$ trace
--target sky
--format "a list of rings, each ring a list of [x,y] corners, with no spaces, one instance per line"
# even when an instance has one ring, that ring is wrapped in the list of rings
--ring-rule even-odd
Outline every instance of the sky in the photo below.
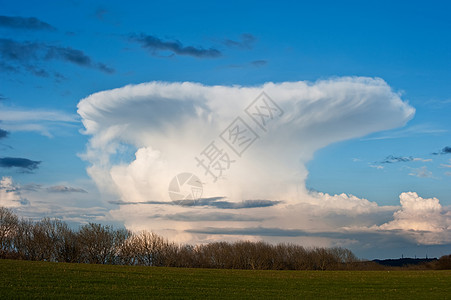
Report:
[[[203,1],[14,1],[0,1],[0,204],[29,219],[58,218],[75,227],[90,222],[155,232],[180,243],[200,243],[243,240],[294,243],[310,247],[346,247],[362,258],[437,257],[451,253],[451,120],[451,35],[450,4],[445,1],[231,1],[225,2]]]

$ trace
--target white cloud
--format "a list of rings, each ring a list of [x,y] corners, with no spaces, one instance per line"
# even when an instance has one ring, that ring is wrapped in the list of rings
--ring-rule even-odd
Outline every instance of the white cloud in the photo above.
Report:
[[[401,208],[393,214],[393,220],[378,227],[382,230],[399,230],[406,231],[413,235],[418,242],[425,244],[438,244],[447,242],[447,243],[451,242],[451,213],[444,210],[437,198],[423,198],[414,192],[405,192],[400,195],[400,200]]]
[[[413,158],[413,161],[427,162],[431,162],[434,160],[430,159],[417,158]]]
[[[384,169],[384,166],[378,165],[370,165],[371,168],[374,168],[380,170]]]
[[[451,158],[449,161],[450,164],[440,164],[440,167],[443,168],[451,168]]]
[[[267,83],[261,86],[248,87],[238,86],[209,86],[187,82],[180,83],[150,82],[96,93],[80,101],[78,111],[86,128],[85,133],[91,136],[86,152],[81,156],[91,163],[88,171],[106,200],[115,197],[131,205],[122,205],[110,213],[116,218],[123,221],[129,229],[151,229],[182,241],[197,241],[217,238],[224,235],[195,234],[200,225],[215,228],[278,227],[282,230],[294,228],[313,231],[324,230],[338,230],[347,226],[371,226],[374,220],[370,215],[391,214],[395,207],[380,207],[376,203],[350,195],[330,195],[322,193],[309,193],[304,186],[308,174],[305,165],[317,150],[335,142],[364,136],[370,133],[402,126],[414,116],[414,109],[400,99],[382,79],[345,77],[311,83],[301,82]],[[203,183],[203,197],[225,197],[226,201],[237,202],[263,199],[283,202],[275,206],[239,209],[242,213],[253,217],[248,221],[236,216],[215,221],[209,219],[201,223],[192,221],[192,217],[210,213],[223,216],[219,207],[184,207],[171,204],[168,192],[168,185],[172,178],[182,172],[190,172],[197,175]],[[240,158],[218,137],[236,117],[241,117],[260,137]],[[216,183],[198,166],[195,158],[213,141],[235,161]],[[271,121],[266,131],[261,130],[243,111],[264,90],[284,112],[282,116]],[[135,159],[129,162],[120,154],[123,148],[136,150]],[[134,204],[138,202],[151,202],[154,204]],[[191,218],[180,216],[191,213]],[[229,213],[239,213],[232,208]]]
[[[415,169],[412,169],[412,172],[408,174],[411,176],[413,176],[421,178],[432,178],[433,176],[432,172],[428,170],[426,166],[423,166],[423,167]]]
[[[78,116],[59,111],[40,110],[14,109],[3,106],[0,105],[0,118],[3,129],[10,131],[33,131],[52,138],[52,132],[57,125],[59,127],[64,126],[71,126],[75,123],[79,123]]]
[[[28,200],[22,197],[20,192],[13,182],[12,178],[7,176],[3,176],[0,181],[0,206],[9,208],[13,207],[17,207],[28,204]]]

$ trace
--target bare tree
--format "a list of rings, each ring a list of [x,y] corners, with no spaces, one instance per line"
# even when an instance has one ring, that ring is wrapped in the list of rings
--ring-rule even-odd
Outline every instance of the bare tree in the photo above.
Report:
[[[125,241],[128,235],[128,231],[124,230],[115,230],[110,226],[104,226],[100,224],[90,223],[81,227],[78,233],[78,238],[81,254],[81,262],[100,264],[112,264],[117,263],[117,255],[119,254],[120,248]]]
[[[16,233],[17,235],[18,218],[11,210],[0,206],[0,257],[10,257],[14,251],[14,243],[13,243]]]

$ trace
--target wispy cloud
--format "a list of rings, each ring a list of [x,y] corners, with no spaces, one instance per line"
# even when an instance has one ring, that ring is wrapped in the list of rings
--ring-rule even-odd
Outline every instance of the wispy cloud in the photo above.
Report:
[[[374,168],[380,170],[384,169],[384,166],[378,165],[370,165],[372,164],[368,165],[372,168]]]
[[[386,164],[396,163],[403,162],[409,162],[414,160],[414,158],[412,157],[404,157],[389,155],[383,160],[379,163]]]
[[[202,47],[188,46],[184,46],[180,41],[176,40],[165,41],[155,36],[151,35],[139,34],[133,34],[128,37],[132,41],[141,44],[141,47],[149,50],[151,54],[156,55],[160,51],[168,51],[174,54],[179,55],[191,56],[199,58],[216,58],[222,56],[222,54],[219,50],[214,48],[210,48],[206,49]]]
[[[56,193],[87,193],[87,191],[81,188],[77,188],[63,185],[59,185],[57,186],[52,186],[47,188],[48,193],[49,192]]]
[[[192,212],[188,213],[182,213],[162,215],[155,215],[151,218],[160,218],[166,220],[178,221],[185,222],[195,222],[216,221],[214,222],[221,221],[227,221],[252,222],[261,221],[264,219],[249,215],[231,213],[213,212],[208,213],[198,212]]]
[[[446,129],[436,128],[428,124],[420,124],[422,125],[417,125],[404,128],[397,130],[385,131],[385,132],[373,134],[368,137],[361,139],[365,141],[370,140],[396,139],[413,136],[436,135],[441,135],[449,131]]]
[[[432,159],[427,159],[409,156],[410,157],[399,156],[389,155],[383,160],[378,163],[383,164],[389,164],[405,162],[432,162]]]
[[[250,67],[259,68],[264,66],[268,64],[268,61],[266,60],[255,60],[250,62],[241,64],[231,64],[226,67],[231,68],[246,68]]]
[[[0,16],[0,27],[4,27],[14,29],[37,30],[49,30],[53,31],[57,29],[56,28],[47,23],[40,20],[34,17],[7,16]]]
[[[105,17],[105,16],[108,12],[108,10],[104,8],[97,8],[95,11],[95,17],[99,20],[103,21]]]
[[[244,49],[252,49],[255,42],[257,40],[256,37],[251,34],[247,33],[245,33],[241,35],[239,40],[237,41],[238,40],[225,39],[222,43],[228,47],[234,47]]]
[[[408,174],[411,176],[413,176],[421,178],[432,178],[433,176],[432,172],[428,170],[429,169],[425,166],[423,166],[423,167],[415,169],[412,169],[412,172]]]
[[[20,72],[24,70],[36,76],[43,77],[49,77],[50,75],[49,71],[40,66],[40,62],[52,60],[58,60],[84,67],[96,69],[106,73],[113,73],[114,69],[102,63],[95,62],[81,50],[70,48],[72,47],[62,47],[38,42],[22,41],[0,38],[0,56],[3,60],[3,71],[11,71]],[[58,77],[56,73],[54,77]]]
[[[80,122],[78,116],[59,111],[32,109],[34,110],[13,108],[0,105],[0,119],[2,122],[2,127],[9,132],[20,131],[35,131],[40,133],[45,136],[52,137],[52,133],[51,132],[62,126],[72,126],[75,124]]]

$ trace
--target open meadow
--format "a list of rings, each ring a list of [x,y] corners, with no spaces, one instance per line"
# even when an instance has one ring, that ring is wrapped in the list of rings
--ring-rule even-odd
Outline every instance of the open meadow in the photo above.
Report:
[[[420,299],[451,299],[451,270],[439,271],[435,270],[421,271],[414,270],[402,271],[271,271],[200,269],[79,264],[7,260],[0,260],[0,299],[21,298],[149,298],[264,298],[322,298],[347,299],[351,298]]]

